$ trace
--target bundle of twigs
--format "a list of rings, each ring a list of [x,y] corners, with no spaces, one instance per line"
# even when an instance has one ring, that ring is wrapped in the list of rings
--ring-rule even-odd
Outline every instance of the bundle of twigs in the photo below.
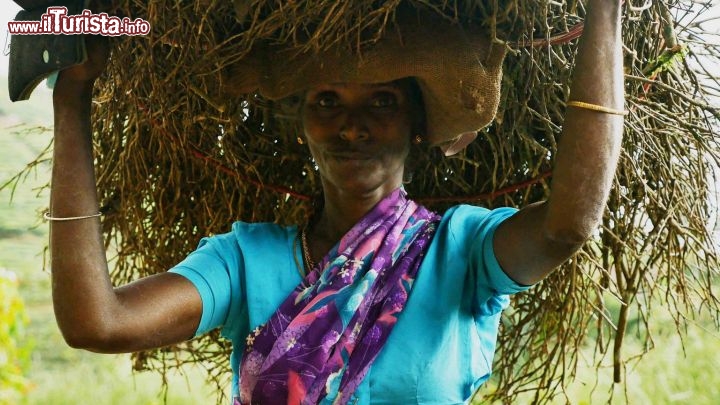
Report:
[[[94,113],[98,183],[105,214],[103,223],[109,251],[114,252],[114,280],[119,283],[168,269],[195,248],[202,235],[227,232],[233,220],[303,223],[309,203],[319,187],[318,174],[305,146],[297,143],[297,122],[283,118],[274,104],[254,94],[230,98],[228,68],[260,42],[292,43],[300,49],[321,49],[337,43],[360,50],[392,27],[394,11],[402,1],[270,0],[197,0],[193,2],[121,0],[118,13],[148,20],[153,27],[149,36],[116,39],[110,66],[98,90]],[[579,255],[531,292],[517,296],[505,316],[494,368],[499,380],[495,391],[484,394],[510,402],[515,394],[534,389],[538,403],[558,393],[574,373],[580,347],[595,344],[597,359],[613,355],[616,381],[620,381],[625,360],[621,348],[631,311],[644,323],[652,322],[650,307],[660,302],[682,326],[685,319],[705,310],[719,321],[718,262],[707,220],[714,212],[708,201],[714,190],[713,166],[720,160],[720,139],[713,131],[720,114],[706,99],[711,87],[702,86],[700,54],[720,55],[720,49],[698,40],[704,28],[696,20],[703,5],[689,0],[655,1],[624,1],[624,30],[627,106],[631,113],[627,118],[622,159],[601,230]],[[464,153],[449,159],[430,149],[413,151],[416,174],[408,189],[413,197],[439,211],[458,203],[520,206],[546,198],[578,34],[582,31],[584,9],[580,1],[562,2],[527,0],[407,0],[414,6],[428,7],[461,24],[483,24],[498,41],[506,41],[511,51],[505,62],[502,100],[496,120]],[[228,346],[215,334],[175,347],[135,354],[135,368],[162,370],[192,362],[206,366],[209,377],[223,387],[229,381]],[[609,305],[620,305],[620,313],[610,313]],[[652,340],[645,327],[640,339]]]

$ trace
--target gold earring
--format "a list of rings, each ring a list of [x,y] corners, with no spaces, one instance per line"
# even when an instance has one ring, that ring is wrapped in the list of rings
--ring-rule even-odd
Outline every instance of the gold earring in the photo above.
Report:
[[[423,141],[423,137],[420,135],[416,135],[413,139],[413,143],[416,145],[420,145]]]
[[[301,136],[297,136],[297,143],[301,145],[305,144],[305,143]]]

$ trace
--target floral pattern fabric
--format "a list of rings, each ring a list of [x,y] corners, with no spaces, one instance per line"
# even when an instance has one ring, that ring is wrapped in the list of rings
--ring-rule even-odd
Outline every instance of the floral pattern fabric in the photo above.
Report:
[[[309,273],[285,300],[269,320],[249,334],[246,340],[247,345],[240,368],[240,397],[235,399],[234,404],[344,404],[348,403],[387,339],[406,303],[418,270],[440,220],[438,215],[408,199],[404,189],[399,188],[382,200],[354,226],[328,254]]]

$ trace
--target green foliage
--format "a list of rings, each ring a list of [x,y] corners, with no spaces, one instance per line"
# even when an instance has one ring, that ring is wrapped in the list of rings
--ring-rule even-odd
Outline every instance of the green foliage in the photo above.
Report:
[[[625,350],[630,360],[624,369],[626,380],[623,384],[613,384],[613,364],[609,358],[596,365],[592,360],[595,345],[587,341],[579,350],[579,361],[575,377],[566,374],[561,377],[566,380],[564,389],[554,390],[547,400],[534,401],[532,391],[520,394],[514,404],[590,405],[595,404],[676,404],[715,405],[720,397],[720,373],[715,372],[720,361],[720,351],[712,350],[720,345],[720,330],[709,315],[690,320],[683,337],[677,333],[675,322],[661,305],[656,305],[651,312],[654,322],[649,328],[653,338],[650,346],[644,342],[645,326],[637,310],[631,311]],[[494,375],[473,398],[472,405],[492,404],[497,405],[505,403],[501,400],[489,401],[493,394],[499,390],[499,379]],[[618,313],[619,307],[612,310]]]
[[[662,72],[671,70],[676,65],[681,65],[689,53],[689,48],[685,45],[676,45],[675,47],[666,49],[656,60],[649,62],[647,67],[644,72],[649,77],[655,77]]]
[[[27,392],[29,388],[29,383],[25,375],[28,366],[29,354],[29,348],[27,344],[23,344],[26,326],[28,322],[25,312],[23,302],[18,292],[18,281],[16,276],[13,272],[0,268],[0,405],[10,404]]]

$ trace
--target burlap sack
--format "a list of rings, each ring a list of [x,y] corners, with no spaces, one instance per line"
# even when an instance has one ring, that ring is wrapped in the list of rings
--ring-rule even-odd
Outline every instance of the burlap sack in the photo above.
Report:
[[[425,137],[432,145],[444,145],[445,151],[455,152],[474,139],[476,132],[490,123],[496,112],[498,105],[505,45],[491,41],[487,32],[475,27],[462,27],[434,13],[415,11],[398,13],[395,24],[388,27],[387,32],[378,42],[357,52],[346,45],[322,52],[298,53],[293,49],[279,46],[259,46],[246,57],[231,67],[228,79],[229,91],[236,94],[258,92],[269,99],[277,100],[299,93],[308,88],[323,83],[355,82],[372,83],[387,82],[406,77],[415,77],[422,90],[426,113],[427,131]]]

